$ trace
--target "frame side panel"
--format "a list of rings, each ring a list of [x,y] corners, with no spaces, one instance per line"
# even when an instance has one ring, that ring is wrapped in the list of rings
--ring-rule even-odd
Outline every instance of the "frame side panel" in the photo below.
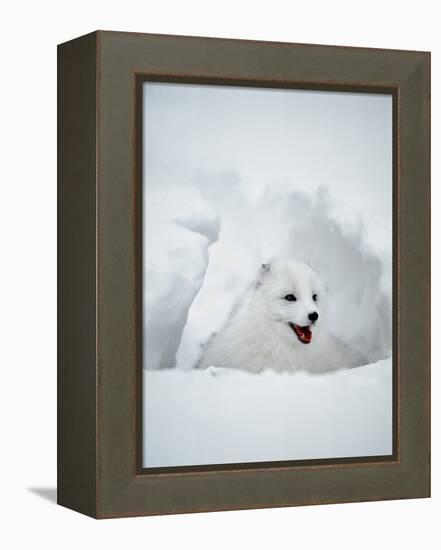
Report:
[[[430,54],[421,54],[421,60],[400,91],[400,139],[402,152],[400,156],[399,244],[399,323],[401,336],[399,340],[400,368],[400,386],[401,460],[407,462],[409,475],[414,481],[415,489],[420,496],[430,497],[430,286],[430,268],[431,264],[430,247]]]
[[[58,51],[58,406],[58,479],[57,500],[59,504],[91,516],[96,516],[96,284],[96,69],[97,41],[94,33],[59,46]]]

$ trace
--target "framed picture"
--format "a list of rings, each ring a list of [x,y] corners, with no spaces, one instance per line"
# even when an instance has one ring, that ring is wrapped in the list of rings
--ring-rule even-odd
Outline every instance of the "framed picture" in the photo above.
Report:
[[[430,496],[430,54],[425,52],[340,47],[98,31],[59,46],[59,234],[58,501],[62,505],[97,518],[422,497]]]

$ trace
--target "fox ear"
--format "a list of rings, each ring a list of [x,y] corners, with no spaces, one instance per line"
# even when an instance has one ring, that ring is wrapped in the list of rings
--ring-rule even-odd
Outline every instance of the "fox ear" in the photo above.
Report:
[[[260,267],[258,276],[256,284],[256,288],[260,287],[262,283],[263,279],[267,273],[269,273],[271,269],[271,267],[269,263],[262,263]]]

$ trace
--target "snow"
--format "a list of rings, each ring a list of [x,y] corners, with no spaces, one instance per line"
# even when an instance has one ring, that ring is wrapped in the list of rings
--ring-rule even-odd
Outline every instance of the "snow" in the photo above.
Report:
[[[209,250],[210,259],[203,285],[191,306],[177,356],[178,368],[192,368],[199,358],[203,346],[211,335],[220,330],[244,291],[255,278],[260,265],[276,258],[291,258],[308,262],[323,279],[328,290],[328,318],[333,333],[370,362],[386,358],[391,352],[391,311],[390,266],[371,249],[364,238],[361,222],[355,228],[335,217],[329,191],[323,186],[312,196],[297,190],[294,185],[270,185],[257,200],[248,200],[239,193],[234,194],[234,199],[229,196],[221,196],[211,203],[221,208],[221,231],[219,239]],[[227,203],[235,203],[231,212],[226,207]]]
[[[148,283],[144,288],[144,365],[147,370],[173,366],[190,305],[201,286],[208,263],[208,245],[218,237],[219,223],[217,216],[195,189],[176,187],[172,189],[165,187],[156,188],[146,193],[144,213],[144,276]]]
[[[144,282],[144,465],[157,466],[391,454],[392,434],[392,334],[391,329],[392,273],[391,100],[382,95],[253,90],[181,85],[151,84],[145,86]],[[268,371],[258,375],[224,369],[193,370],[208,339],[222,327],[260,267],[275,258],[293,258],[309,262],[328,287],[330,325],[334,334],[365,357],[369,365],[320,376],[297,373],[278,374]]]
[[[389,359],[365,367],[314,376],[303,372],[292,374],[280,374],[270,371],[257,375],[229,369],[211,368],[204,371],[148,371],[144,378],[144,388],[148,398],[144,400],[144,417],[146,421],[144,436],[144,464],[150,467],[204,464],[211,464],[385,455],[392,454],[391,363]]]

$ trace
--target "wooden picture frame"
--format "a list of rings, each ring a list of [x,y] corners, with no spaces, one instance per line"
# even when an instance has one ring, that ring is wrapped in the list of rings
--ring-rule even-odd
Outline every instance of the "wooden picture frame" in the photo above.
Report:
[[[430,496],[430,54],[425,52],[295,44],[98,31],[58,46],[59,169],[58,173],[59,227],[58,504],[96,518],[103,518],[424,497]],[[144,80],[203,83],[222,85],[390,93],[393,98],[394,269],[393,313],[394,351],[394,453],[390,456],[149,469],[141,468],[141,268],[141,158],[140,87]]]

